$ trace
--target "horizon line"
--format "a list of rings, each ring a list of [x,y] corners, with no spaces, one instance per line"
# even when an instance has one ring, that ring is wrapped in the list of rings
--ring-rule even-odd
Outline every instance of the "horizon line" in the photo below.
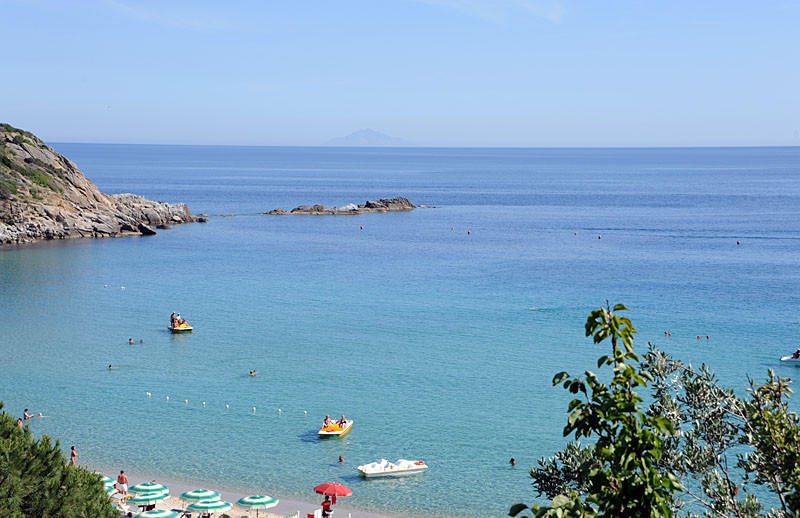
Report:
[[[339,149],[599,149],[698,149],[743,148],[800,148],[800,144],[708,144],[686,145],[671,144],[657,145],[546,145],[541,146],[531,145],[431,145],[423,144],[401,145],[332,145],[322,144],[314,145],[292,144],[197,144],[175,143],[144,143],[114,142],[70,141],[44,141],[49,144],[113,145],[146,146],[173,146],[196,147],[241,147],[264,148],[316,148]]]

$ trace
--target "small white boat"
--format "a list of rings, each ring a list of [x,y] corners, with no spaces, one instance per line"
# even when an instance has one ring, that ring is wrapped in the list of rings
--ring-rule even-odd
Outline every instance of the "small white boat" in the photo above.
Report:
[[[786,355],[788,356],[781,357],[781,361],[784,362],[793,362],[800,363],[800,356],[796,357],[793,355]]]
[[[385,459],[381,459],[380,461],[358,466],[357,469],[363,477],[369,478],[380,477],[397,477],[410,475],[424,471],[429,468],[423,460],[410,460],[400,459],[396,462],[392,463]]]

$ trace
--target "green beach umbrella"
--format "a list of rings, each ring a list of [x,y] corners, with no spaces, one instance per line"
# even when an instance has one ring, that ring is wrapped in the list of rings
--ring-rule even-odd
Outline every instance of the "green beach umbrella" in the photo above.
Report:
[[[178,512],[169,510],[152,510],[150,511],[146,511],[142,513],[137,514],[134,518],[177,518],[181,515]]]
[[[115,480],[110,477],[103,475],[101,475],[102,481],[105,486],[113,486],[116,482]]]
[[[209,513],[218,512],[222,512],[230,510],[232,508],[232,504],[219,500],[204,500],[206,501],[201,501],[190,504],[187,508],[191,510],[209,512]]]
[[[142,493],[160,491],[168,491],[167,487],[161,484],[154,482],[146,482],[144,483],[136,484],[128,489],[128,492],[133,493]]]
[[[241,507],[249,510],[256,509],[258,518],[258,511],[261,509],[268,509],[273,507],[280,503],[278,499],[270,496],[262,495],[252,495],[240,499],[235,503]]]
[[[183,500],[192,502],[197,501],[205,501],[207,500],[211,501],[220,499],[220,495],[218,492],[206,489],[199,489],[180,494],[180,498]]]
[[[128,503],[141,504],[153,504],[167,499],[170,495],[168,490],[164,491],[148,492],[140,493],[133,497],[128,499]]]
[[[105,485],[104,487],[104,491],[109,494],[114,492],[115,490],[116,492],[116,488],[115,488],[111,485]]]

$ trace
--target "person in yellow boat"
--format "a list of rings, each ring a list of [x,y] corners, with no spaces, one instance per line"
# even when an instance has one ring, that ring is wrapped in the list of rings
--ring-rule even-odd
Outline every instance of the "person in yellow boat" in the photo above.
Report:
[[[341,419],[336,423],[341,427],[344,428],[346,424],[346,419],[344,415],[341,415]]]
[[[329,415],[326,415],[324,421],[323,419],[323,423],[322,425],[324,429],[334,423],[333,422],[332,420],[331,420]]]

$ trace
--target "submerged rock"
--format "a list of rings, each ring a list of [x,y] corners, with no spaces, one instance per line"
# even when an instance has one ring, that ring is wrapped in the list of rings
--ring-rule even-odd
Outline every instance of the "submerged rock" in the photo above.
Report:
[[[197,220],[185,204],[172,204],[150,200],[133,194],[108,195],[100,192],[94,184],[82,174],[75,164],[55,151],[30,132],[0,124],[0,245],[26,243],[41,240],[86,237],[112,237],[141,234],[154,235],[153,226],[192,222]]]

